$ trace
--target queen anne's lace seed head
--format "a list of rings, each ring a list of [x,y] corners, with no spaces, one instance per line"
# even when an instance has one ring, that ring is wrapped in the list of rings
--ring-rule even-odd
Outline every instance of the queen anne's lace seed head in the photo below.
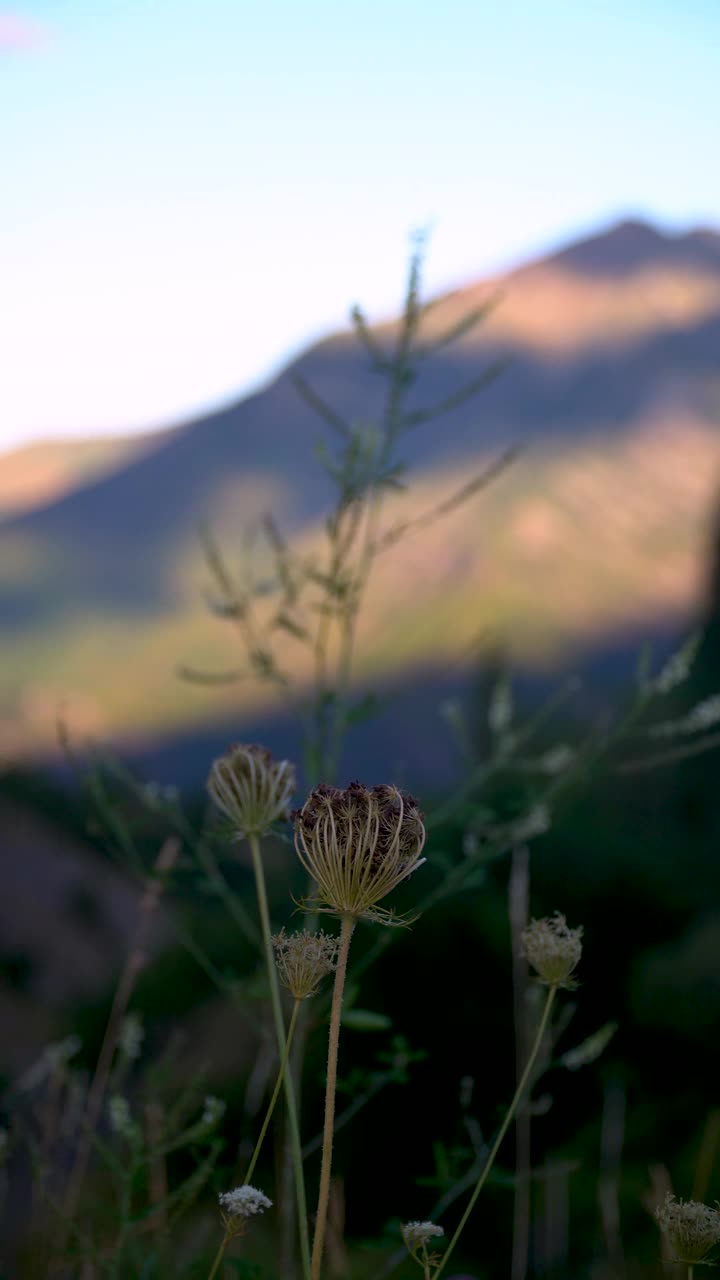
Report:
[[[445,1230],[429,1221],[413,1221],[402,1226],[401,1231],[405,1245],[412,1255],[419,1247],[426,1245],[429,1240],[442,1236]]]
[[[314,995],[323,979],[336,968],[339,940],[323,932],[312,933],[305,931],[289,934],[282,931],[271,939],[280,980],[295,1000],[304,1000]]]
[[[655,1215],[660,1229],[667,1237],[675,1261],[691,1265],[706,1262],[710,1252],[720,1241],[720,1210],[711,1208],[700,1202],[676,1200],[669,1192],[664,1203],[656,1208]]]
[[[254,745],[236,745],[214,762],[208,780],[208,789],[215,803],[230,820],[240,835],[263,835],[277,819],[287,817],[296,782],[294,767],[287,761],[274,762],[271,753],[265,747]]]
[[[582,951],[582,927],[572,929],[568,927],[564,916],[557,912],[554,917],[531,921],[530,925],[524,930],[522,936],[525,955],[536,970],[543,984],[573,989],[577,984],[572,975],[580,959]]]
[[[230,1236],[244,1235],[251,1217],[260,1213],[272,1206],[272,1201],[261,1191],[249,1185],[245,1184],[228,1192],[221,1193],[218,1198],[225,1227]]]
[[[311,792],[303,808],[294,814],[296,850],[304,866],[317,883],[318,897],[310,906],[311,910],[392,924],[393,914],[375,905],[425,861],[420,856],[425,841],[425,830],[417,802],[394,786],[384,785],[368,788],[354,781],[345,790],[321,784]]]

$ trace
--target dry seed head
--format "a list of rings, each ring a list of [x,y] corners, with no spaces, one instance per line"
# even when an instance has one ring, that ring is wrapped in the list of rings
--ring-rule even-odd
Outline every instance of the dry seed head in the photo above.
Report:
[[[443,1235],[445,1230],[429,1221],[413,1221],[402,1226],[401,1231],[403,1239],[408,1251],[412,1254],[420,1247],[426,1245],[429,1240]]]
[[[394,922],[392,912],[377,907],[377,903],[422,864],[421,854],[425,839],[425,830],[416,800],[393,786],[383,785],[368,788],[354,781],[345,790],[322,784],[311,792],[303,808],[294,814],[296,851],[305,868],[318,884],[318,898],[308,907],[312,910],[389,924]]]
[[[287,761],[274,762],[270,750],[258,745],[236,745],[214,762],[207,783],[209,792],[216,804],[235,826],[240,835],[263,835],[277,819],[287,817],[291,799],[295,789],[295,768]]]
[[[295,1000],[304,1000],[314,995],[323,979],[335,969],[338,955],[338,939],[323,932],[312,933],[307,931],[288,934],[283,930],[271,939],[280,980]]]
[[[577,984],[572,975],[580,959],[582,951],[582,926],[572,930],[568,927],[564,916],[557,911],[553,917],[532,921],[522,934],[524,953],[531,964],[536,970],[542,984],[573,989]]]
[[[664,1203],[656,1208],[655,1215],[661,1231],[667,1236],[675,1261],[690,1264],[706,1262],[708,1253],[720,1242],[720,1211],[697,1201],[680,1202],[669,1192]]]

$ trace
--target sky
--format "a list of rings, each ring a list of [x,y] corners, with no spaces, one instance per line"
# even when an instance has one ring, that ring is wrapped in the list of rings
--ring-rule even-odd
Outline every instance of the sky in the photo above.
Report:
[[[717,136],[720,71],[720,3],[708,0],[363,0],[17,0],[0,4],[0,449],[51,437],[139,431],[180,421],[253,390],[310,342],[344,325],[354,301],[378,318],[394,311],[401,293],[411,232],[430,228],[425,276],[428,292],[459,286],[626,216],[643,216],[671,229],[700,224],[720,227]]]

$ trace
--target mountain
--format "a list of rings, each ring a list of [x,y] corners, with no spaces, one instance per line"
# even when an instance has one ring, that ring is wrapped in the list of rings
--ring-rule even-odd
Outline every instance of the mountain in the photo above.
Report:
[[[42,441],[8,450],[0,454],[0,518],[15,515],[56,501],[70,491],[91,482],[129,457],[142,451],[146,440],[133,437],[100,437]]]
[[[703,551],[720,465],[720,233],[702,229],[672,236],[642,222],[625,222],[492,280],[481,281],[433,300],[420,334],[429,346],[467,311],[500,294],[484,325],[428,357],[413,392],[410,407],[439,402],[501,358],[508,367],[480,396],[414,431],[408,442],[411,488],[393,500],[394,518],[414,518],[512,442],[525,447],[522,458],[483,495],[401,545],[380,564],[369,602],[362,672],[380,677],[456,662],[483,628],[509,633],[517,659],[528,666],[546,663],[577,644],[610,644],[630,629],[676,626],[692,612],[703,586]],[[176,663],[238,665],[236,640],[205,610],[198,525],[209,518],[236,567],[243,530],[271,509],[289,536],[312,546],[330,495],[330,483],[313,455],[317,442],[332,435],[296,391],[298,375],[347,418],[369,420],[379,412],[381,383],[352,333],[336,334],[310,348],[263,391],[152,439],[142,450],[44,503],[0,521],[0,631],[10,656],[0,700],[7,753],[48,745],[60,704],[78,730],[118,736],[138,744],[213,723],[220,715],[257,716],[267,707],[265,694],[246,681],[234,691],[192,688],[174,680]],[[373,329],[381,348],[393,337],[393,321]]]

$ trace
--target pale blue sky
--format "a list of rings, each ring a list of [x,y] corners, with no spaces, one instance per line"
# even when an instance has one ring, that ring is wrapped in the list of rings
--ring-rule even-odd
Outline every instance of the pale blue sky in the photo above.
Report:
[[[0,446],[44,436],[131,430],[169,422],[250,389],[308,341],[344,323],[349,303],[361,300],[375,316],[392,310],[401,288],[408,236],[414,227],[433,224],[426,278],[431,290],[465,282],[620,216],[641,215],[678,227],[699,222],[720,226],[720,183],[717,176],[720,64],[720,4],[715,0],[267,0],[17,0],[0,4]]]

